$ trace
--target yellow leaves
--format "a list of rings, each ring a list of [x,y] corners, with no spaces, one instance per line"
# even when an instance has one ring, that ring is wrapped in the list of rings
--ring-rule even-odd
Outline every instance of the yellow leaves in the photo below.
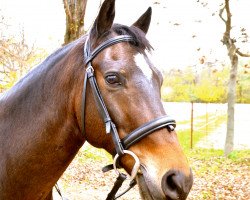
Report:
[[[11,71],[7,74],[9,75],[2,76],[0,84],[0,87],[2,91],[7,89],[11,88],[18,79],[17,72],[15,71]]]
[[[1,40],[1,38],[0,37],[0,42],[5,45],[4,48],[5,48],[3,52],[1,48],[0,49],[0,92],[4,92],[3,91],[10,88],[22,77],[34,66],[40,62],[41,62],[41,60],[45,58],[47,54],[45,50],[39,49],[33,47],[29,47],[25,44],[18,41],[16,41],[12,38],[5,41]]]
[[[222,100],[225,101],[226,91],[225,87],[221,86],[217,86],[210,81],[208,80],[203,80],[201,84],[197,85],[194,89],[194,96],[198,97],[202,102],[221,102]]]
[[[8,34],[8,26],[4,19],[0,17],[0,75],[0,93],[7,89],[11,87],[35,65],[39,63],[47,55],[45,50],[36,48],[34,45],[29,45],[26,40],[26,38],[24,34],[24,30],[21,30],[14,35]]]
[[[226,102],[226,87],[227,89],[226,81],[228,78],[228,70],[224,69],[220,70],[213,70],[210,68],[197,69],[192,67],[188,67],[183,70],[172,70],[166,73],[165,72],[165,77],[162,90],[162,96],[163,100],[168,101],[183,101],[206,102]]]

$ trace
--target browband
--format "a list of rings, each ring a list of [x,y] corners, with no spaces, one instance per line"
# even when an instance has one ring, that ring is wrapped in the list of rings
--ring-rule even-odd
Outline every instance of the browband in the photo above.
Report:
[[[101,51],[108,47],[121,42],[134,42],[134,40],[132,36],[126,35],[122,35],[111,38],[107,40],[102,43],[91,52],[89,38],[88,36],[85,46],[85,65],[89,65],[87,64],[92,61]]]

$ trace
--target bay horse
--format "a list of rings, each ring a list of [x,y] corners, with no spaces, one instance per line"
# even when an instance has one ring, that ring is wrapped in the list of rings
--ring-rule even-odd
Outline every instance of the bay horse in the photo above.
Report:
[[[163,80],[162,75],[149,59],[148,52],[153,49],[145,36],[149,28],[152,12],[150,7],[131,27],[113,23],[115,12],[115,0],[105,0],[89,33],[77,40],[61,48],[51,55],[42,63],[30,72],[0,98],[0,200],[52,200],[52,189],[80,148],[86,141],[98,148],[102,148],[114,156],[114,168],[122,167],[138,182],[141,198],[147,200],[186,199],[192,185],[193,179],[191,170],[179,144],[175,130],[175,121],[165,114],[160,95],[160,89]]]

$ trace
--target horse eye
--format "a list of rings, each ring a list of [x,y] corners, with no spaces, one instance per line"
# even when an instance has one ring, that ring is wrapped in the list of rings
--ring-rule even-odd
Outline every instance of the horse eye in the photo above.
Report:
[[[114,74],[110,75],[107,75],[105,78],[106,82],[110,84],[119,84],[120,85],[121,84],[118,76]]]

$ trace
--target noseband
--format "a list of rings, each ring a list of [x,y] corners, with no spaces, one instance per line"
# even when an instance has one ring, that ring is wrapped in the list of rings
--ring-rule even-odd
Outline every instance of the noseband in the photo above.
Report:
[[[92,62],[95,57],[103,50],[109,47],[118,43],[125,42],[136,43],[132,36],[126,35],[120,35],[107,40],[102,43],[91,52],[91,42],[88,36],[84,47],[84,57],[86,69],[82,97],[82,131],[85,135],[85,109],[86,91],[87,81],[89,81],[94,98],[100,114],[105,124],[107,134],[111,134],[112,138],[115,148],[117,154],[114,159],[114,168],[116,169],[117,162],[117,158],[125,154],[130,154],[135,160],[135,165],[132,171],[132,177],[131,186],[135,180],[134,180],[140,165],[138,157],[132,152],[127,150],[130,147],[142,139],[150,134],[155,131],[163,128],[167,128],[169,132],[173,131],[176,126],[176,121],[167,115],[161,116],[139,127],[121,139],[118,134],[116,127],[110,116],[102,96],[95,77],[94,70],[92,66]],[[124,174],[118,172],[119,176],[117,179],[117,183],[112,190],[109,195],[107,199],[116,199],[115,195],[120,186],[115,186],[121,184],[122,181],[119,179],[124,179]],[[116,192],[111,192],[114,190]]]

